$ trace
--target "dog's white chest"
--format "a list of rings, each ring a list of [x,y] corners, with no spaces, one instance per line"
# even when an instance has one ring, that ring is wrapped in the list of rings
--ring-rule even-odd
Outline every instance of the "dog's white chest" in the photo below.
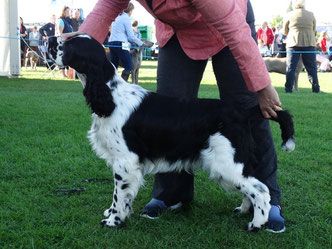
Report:
[[[88,133],[88,137],[93,148],[97,155],[101,158],[105,159],[108,163],[112,163],[116,155],[120,154],[122,152],[127,151],[127,149],[123,137],[121,129],[119,126],[112,124],[112,123],[110,118],[101,118],[94,114],[93,115],[93,122],[90,130]]]

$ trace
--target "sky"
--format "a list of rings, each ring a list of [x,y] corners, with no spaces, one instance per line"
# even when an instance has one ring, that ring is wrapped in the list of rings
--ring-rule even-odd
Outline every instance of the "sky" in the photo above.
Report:
[[[23,17],[25,23],[44,22],[48,22],[49,18],[52,14],[60,15],[62,6],[67,5],[73,8],[83,8],[84,10],[85,16],[91,11],[97,0],[55,0],[56,4],[52,4],[53,0],[18,0],[19,12],[19,16]],[[289,5],[289,0],[251,0],[254,9],[256,20],[256,24],[260,24],[264,21],[270,21],[274,16],[279,15],[284,16]],[[306,0],[306,9],[314,12],[318,24],[328,23],[326,22],[332,23],[332,0]],[[138,21],[140,25],[148,25],[154,27],[153,18],[137,1],[131,1],[135,4],[135,9],[132,17]]]

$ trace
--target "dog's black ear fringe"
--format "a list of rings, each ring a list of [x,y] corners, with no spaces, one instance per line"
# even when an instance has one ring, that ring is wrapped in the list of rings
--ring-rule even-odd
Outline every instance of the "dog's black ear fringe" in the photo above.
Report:
[[[96,65],[90,65],[89,71],[87,77],[87,81],[83,93],[86,99],[88,105],[94,113],[101,117],[107,117],[111,115],[115,108],[115,106],[111,92],[110,88],[106,84],[110,79],[105,76],[108,75],[104,73],[104,68]]]

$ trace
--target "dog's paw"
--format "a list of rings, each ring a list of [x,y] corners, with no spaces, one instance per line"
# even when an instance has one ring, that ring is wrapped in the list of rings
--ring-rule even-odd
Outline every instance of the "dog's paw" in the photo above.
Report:
[[[237,207],[232,211],[236,214],[238,214],[242,213],[242,211],[241,207]]]
[[[118,216],[111,216],[111,217],[107,219],[103,219],[101,222],[101,226],[103,229],[105,225],[110,228],[113,228],[120,227],[124,224]]]
[[[105,217],[109,217],[111,213],[111,208],[107,209],[106,209],[103,214]]]
[[[241,206],[239,207],[237,207],[232,211],[236,214],[244,214],[249,212],[249,209],[243,210],[245,209],[241,208]]]
[[[259,231],[261,227],[260,225],[259,227],[254,225],[253,222],[249,222],[245,229],[248,231],[255,232],[255,233]]]

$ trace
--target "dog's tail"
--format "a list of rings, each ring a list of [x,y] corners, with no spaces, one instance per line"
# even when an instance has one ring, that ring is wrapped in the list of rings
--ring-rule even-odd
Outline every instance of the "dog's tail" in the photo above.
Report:
[[[276,119],[273,117],[270,119],[278,123],[279,123],[281,131],[282,143],[281,145],[283,150],[287,152],[291,152],[295,149],[294,128],[293,117],[288,110],[283,110],[279,111],[276,111],[277,115]],[[257,106],[253,107],[249,113],[251,117],[263,118],[263,116],[260,108],[257,104]]]
[[[281,131],[281,136],[283,141],[282,144],[282,149],[287,152],[292,152],[295,148],[294,129],[293,117],[292,116],[287,110],[283,110],[281,111],[276,111],[277,115],[277,118],[270,118],[273,120],[279,123]]]

